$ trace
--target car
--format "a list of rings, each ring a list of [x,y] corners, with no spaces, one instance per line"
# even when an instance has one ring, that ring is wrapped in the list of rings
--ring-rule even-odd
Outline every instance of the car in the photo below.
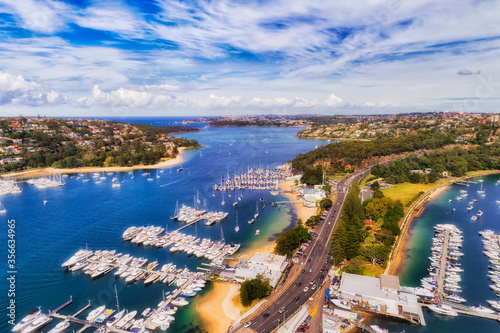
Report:
[[[285,307],[281,307],[279,310],[279,312],[280,314],[284,312],[285,311]]]
[[[306,286],[303,291],[306,292],[309,290],[308,286],[307,288]]]
[[[328,259],[327,260],[326,258],[325,263],[328,263]]]
[[[307,322],[312,318],[311,315],[308,315],[305,320]]]
[[[245,328],[249,327],[251,324],[250,320],[248,323],[247,321],[244,325]]]
[[[311,261],[310,257],[307,262],[311,262]]]
[[[324,277],[326,276],[322,275],[321,274],[320,279],[324,279]]]
[[[307,271],[304,269],[303,268],[302,273],[305,273]]]
[[[313,290],[317,289],[316,288],[316,284],[313,284],[311,288]]]
[[[268,312],[264,313],[263,317],[266,318],[267,318],[271,315],[269,314],[271,313]]]
[[[314,237],[318,237],[317,233],[316,235],[315,233]]]
[[[298,282],[296,285],[296,287],[300,287],[302,283],[303,282]]]
[[[311,280],[310,283],[311,285],[314,284],[314,280]]]
[[[297,296],[293,299],[296,301],[298,301],[300,298],[300,296]]]

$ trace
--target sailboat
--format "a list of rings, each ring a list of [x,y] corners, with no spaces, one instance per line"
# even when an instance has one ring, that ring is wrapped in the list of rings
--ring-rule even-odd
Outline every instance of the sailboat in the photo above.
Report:
[[[161,177],[160,176],[157,169],[156,176],[157,179]],[[159,172],[161,173],[163,170],[160,170]]]
[[[85,175],[85,178],[81,181],[84,182],[88,182],[90,180],[87,176],[87,172]]]
[[[7,211],[1,202],[0,203],[0,214],[5,214]]]
[[[256,214],[255,212],[254,217],[255,219],[259,217],[258,202],[256,202]]]
[[[199,192],[197,189],[197,199],[196,200],[199,205],[201,202],[199,198]]]
[[[213,197],[215,197],[215,189],[213,189]]]
[[[223,196],[222,203],[220,204],[224,205],[225,204],[224,197],[224,193],[223,191]]]
[[[486,192],[483,190],[483,183],[481,179],[480,181],[481,186],[480,190],[477,191],[477,193],[482,195],[483,194]]]
[[[121,186],[120,182],[119,182],[117,177],[114,177],[112,181],[112,188],[116,188],[121,187]]]
[[[178,173],[179,172],[183,170],[182,163],[181,166],[178,168],[177,169]]]
[[[239,228],[240,229],[238,225],[238,214],[236,214],[236,224],[235,231],[238,232],[239,232]]]
[[[241,201],[241,197],[242,196],[238,195],[238,188],[236,191],[236,194],[238,201]]]

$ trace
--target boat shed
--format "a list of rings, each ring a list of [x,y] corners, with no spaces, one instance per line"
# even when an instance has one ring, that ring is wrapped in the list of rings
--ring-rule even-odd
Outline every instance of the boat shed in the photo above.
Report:
[[[403,291],[399,283],[399,277],[382,274],[380,278],[347,273],[343,273],[339,290],[344,299],[349,300],[368,311],[406,319],[411,321],[424,322],[422,312],[417,300],[416,295],[408,291]]]

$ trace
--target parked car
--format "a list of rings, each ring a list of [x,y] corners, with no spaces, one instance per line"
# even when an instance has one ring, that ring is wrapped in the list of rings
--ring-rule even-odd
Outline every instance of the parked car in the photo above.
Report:
[[[247,321],[244,325],[245,328],[249,327],[251,324],[250,320],[248,323]]]

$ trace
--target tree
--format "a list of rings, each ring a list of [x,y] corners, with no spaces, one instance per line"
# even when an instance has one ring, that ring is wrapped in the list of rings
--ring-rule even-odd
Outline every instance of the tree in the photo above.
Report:
[[[308,185],[317,185],[322,183],[323,179],[323,170],[321,165],[317,165],[315,168],[311,169],[306,169],[303,174],[301,178],[301,182]]]
[[[333,205],[332,200],[328,199],[324,199],[320,201],[320,207],[326,209],[324,208],[329,208]]]
[[[389,248],[386,247],[382,245],[369,245],[363,249],[363,255],[366,259],[367,260],[371,262],[372,266],[373,266],[377,265],[375,264],[384,265],[388,259],[388,254]]]
[[[271,288],[268,279],[264,279],[259,274],[256,279],[247,280],[242,283],[240,290],[240,298],[242,305],[246,306],[250,306],[254,299],[260,299],[269,295]]]
[[[363,259],[359,257],[354,257],[350,262],[350,263],[343,268],[343,272],[361,275],[363,272],[363,267],[362,269],[363,263]]]

